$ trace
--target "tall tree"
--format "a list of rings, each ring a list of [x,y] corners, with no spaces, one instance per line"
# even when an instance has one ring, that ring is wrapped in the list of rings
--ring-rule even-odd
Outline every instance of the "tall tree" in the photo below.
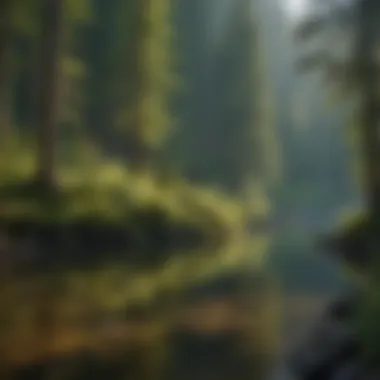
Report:
[[[11,106],[9,100],[10,83],[9,83],[11,59],[11,22],[12,0],[3,0],[0,5],[0,123],[1,143],[5,144],[10,131],[9,130],[11,122]]]
[[[354,60],[353,65],[356,72],[358,90],[361,95],[362,150],[364,155],[368,197],[368,202],[370,209],[374,216],[379,228],[377,232],[380,233],[380,171],[379,167],[380,157],[380,116],[379,112],[380,106],[380,94],[378,88],[377,82],[380,76],[380,66],[377,61],[376,53],[379,40],[378,20],[380,16],[380,5],[378,1],[374,0],[360,0],[357,6],[358,28],[356,45],[354,53]]]
[[[359,218],[330,240],[326,245],[365,276],[364,287],[365,299],[353,300],[352,305],[360,310],[352,309],[346,316],[355,315],[356,323],[350,327],[359,331],[352,331],[360,340],[357,350],[360,356],[359,362],[364,364],[355,376],[359,378],[363,376],[360,372],[369,370],[365,367],[379,362],[380,348],[378,344],[379,298],[379,271],[380,225],[380,172],[379,168],[380,156],[380,132],[379,121],[380,97],[378,89],[379,73],[378,48],[380,40],[378,21],[380,14],[380,3],[375,0],[358,0],[348,3],[342,3],[342,8],[331,8],[330,12],[313,18],[299,27],[297,35],[306,40],[324,28],[332,26],[340,32],[340,39],[335,40],[334,51],[329,50],[328,48],[305,57],[298,62],[301,69],[322,68],[330,85],[333,80],[345,89],[345,101],[349,95],[354,95],[358,122],[356,126],[359,139],[364,177],[362,177],[365,187],[365,195],[367,203],[367,218]],[[339,49],[336,42],[351,42],[342,56],[336,55]],[[363,377],[379,377],[377,372]],[[329,34],[330,42],[334,38]]]
[[[44,0],[43,4],[41,22],[41,40],[40,63],[38,109],[37,144],[38,144],[37,181],[46,188],[51,189],[57,186],[56,169],[58,135],[58,128],[60,119],[59,114],[60,83],[61,77],[61,45],[63,29],[63,0]]]
[[[376,53],[380,35],[378,28],[377,21],[380,14],[380,4],[375,0],[357,0],[351,4],[338,7],[331,7],[330,12],[320,14],[313,17],[300,25],[297,31],[297,36],[302,40],[307,40],[315,34],[324,29],[333,26],[333,31],[339,30],[339,36],[329,34],[329,43],[335,39],[334,52],[328,44],[321,51],[317,51],[300,59],[299,66],[302,70],[316,68],[322,68],[329,82],[334,81],[345,89],[346,99],[348,94],[354,95],[358,106],[358,134],[361,144],[361,153],[363,160],[363,167],[365,175],[364,180],[369,212],[378,226],[376,228],[379,232],[380,222],[380,171],[378,165],[380,161],[379,118],[380,98],[377,86],[380,66],[377,61]],[[338,43],[342,44],[346,42],[346,49],[339,57]],[[374,236],[379,236],[378,232]]]
[[[107,150],[127,158],[134,167],[144,166],[151,160],[151,156],[162,142],[165,137],[171,122],[169,116],[169,93],[171,86],[170,12],[171,0],[163,0],[126,1],[120,0],[109,3],[99,0],[94,1],[94,25],[88,36],[85,49],[89,72],[87,83],[90,89],[90,95],[86,113],[88,122],[95,130],[98,138],[102,139]]]
[[[63,13],[65,27],[63,32],[62,53],[62,71],[61,102],[62,106],[61,113],[61,117],[63,125],[63,137],[67,136],[72,140],[83,138],[84,110],[87,89],[85,88],[84,83],[87,73],[87,66],[84,60],[83,47],[83,36],[90,26],[92,21],[93,5],[91,0],[83,0],[79,2],[74,0],[66,0],[64,3],[64,15]]]
[[[175,115],[178,119],[179,126],[172,137],[168,147],[169,152],[177,157],[178,164],[186,175],[193,179],[198,177],[200,167],[204,161],[203,150],[197,142],[199,133],[207,133],[212,126],[204,120],[205,116],[202,112],[202,108],[206,108],[209,100],[204,91],[212,80],[207,75],[207,67],[211,58],[209,52],[211,51],[208,30],[208,25],[211,17],[207,17],[207,6],[209,1],[196,0],[192,1],[179,0],[173,8],[173,24],[177,34],[175,40],[176,70],[179,74],[181,83],[180,90],[173,100]],[[216,12],[217,7],[212,7],[212,14]],[[196,150],[198,154],[192,154]]]
[[[129,102],[121,105],[124,109],[118,112],[118,120],[122,128],[126,129],[128,145],[129,159],[133,167],[143,167],[150,163],[155,149],[161,145],[168,131],[171,121],[169,116],[168,103],[172,82],[171,70],[170,37],[170,0],[146,0],[137,2],[135,18],[135,30],[136,36],[135,41],[130,41],[134,51],[129,56],[128,60],[132,66],[128,66],[128,82],[124,83],[127,91],[122,92]]]
[[[257,123],[256,115],[259,93],[257,82],[257,31],[255,23],[255,14],[250,1],[228,1],[223,3],[223,8],[227,13],[226,17],[221,17],[222,21],[216,32],[209,25],[209,18],[217,12],[221,12],[219,8],[221,3],[216,1],[188,3],[184,0],[178,7],[176,18],[179,25],[178,51],[181,63],[180,72],[184,88],[178,109],[181,128],[175,140],[185,174],[194,180],[211,183],[236,193],[243,189],[251,176],[257,177],[261,160],[257,143],[261,137],[257,130],[262,127]]]

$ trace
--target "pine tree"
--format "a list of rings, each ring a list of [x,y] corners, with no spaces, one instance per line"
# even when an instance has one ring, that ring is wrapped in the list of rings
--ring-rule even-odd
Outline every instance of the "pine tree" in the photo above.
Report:
[[[178,26],[178,60],[183,89],[177,102],[177,109],[180,129],[173,144],[178,150],[178,156],[185,174],[193,180],[210,183],[216,186],[221,186],[231,192],[238,193],[243,190],[251,175],[257,176],[262,158],[258,148],[258,142],[261,138],[257,121],[258,86],[257,49],[257,29],[255,23],[255,15],[250,1],[233,1],[224,6],[223,24],[214,32],[208,21],[208,13],[215,15],[220,4],[216,2],[212,3],[215,8],[206,6],[206,2],[179,3],[176,15]]]
[[[380,158],[379,131],[379,116],[377,110],[380,105],[380,100],[374,84],[378,77],[379,66],[376,61],[376,46],[378,41],[377,18],[380,13],[379,3],[374,0],[358,0],[351,5],[338,8],[332,8],[330,13],[316,15],[299,26],[296,34],[300,40],[308,40],[319,32],[333,26],[332,33],[338,29],[339,35],[329,33],[329,42],[336,40],[333,48],[338,51],[338,44],[346,43],[348,47],[342,56],[336,57],[327,44],[322,50],[301,58],[298,62],[299,69],[305,70],[318,68],[323,71],[328,84],[334,83],[344,90],[347,100],[351,94],[359,101],[359,134],[361,142],[361,149],[364,160],[364,165],[368,207],[375,218],[380,220],[380,172],[377,166]]]
[[[38,128],[37,132],[38,154],[37,180],[44,188],[51,189],[55,188],[57,185],[56,171],[57,159],[58,128],[60,120],[59,108],[60,104],[61,58],[61,50],[63,11],[63,0],[44,0],[41,21],[41,39],[40,62],[38,109]]]
[[[106,149],[127,158],[134,168],[143,167],[152,161],[152,156],[165,139],[171,123],[168,107],[172,80],[171,75],[170,16],[171,0],[117,1],[107,3],[95,0],[94,13],[95,24],[86,43],[86,61],[89,67],[88,85],[90,94],[87,115],[88,124],[95,130],[97,137],[104,141]]]
[[[377,85],[380,66],[377,60],[377,48],[379,40],[377,21],[380,15],[380,3],[375,0],[357,0],[351,4],[336,8],[332,7],[332,12],[314,17],[299,27],[297,34],[301,40],[306,40],[330,25],[341,33],[335,43],[350,42],[343,56],[338,57],[326,47],[322,50],[299,61],[299,68],[304,69],[317,68],[322,69],[328,84],[335,82],[344,90],[344,100],[348,100],[350,95],[356,99],[358,124],[357,126],[363,164],[367,206],[367,214],[346,227],[344,231],[329,239],[328,248],[338,254],[341,259],[347,261],[365,277],[364,288],[364,299],[355,300],[354,306],[360,308],[355,313],[350,311],[347,315],[351,321],[354,314],[356,324],[349,327],[355,336],[354,348],[359,354],[349,358],[350,362],[356,360],[360,365],[356,376],[361,377],[368,372],[368,364],[378,363],[379,354],[378,335],[379,306],[378,299],[378,261],[380,222],[380,171],[378,165],[380,161],[379,116],[380,99]],[[329,34],[330,41],[337,36]],[[338,51],[338,44],[332,46]],[[332,365],[338,364],[333,358]],[[375,371],[374,378],[379,376]],[[327,374],[321,376],[327,379]]]
[[[0,122],[1,144],[6,145],[10,132],[11,122],[12,124],[11,115],[10,92],[10,85],[9,80],[10,76],[11,42],[11,20],[12,0],[3,0],[0,5]]]

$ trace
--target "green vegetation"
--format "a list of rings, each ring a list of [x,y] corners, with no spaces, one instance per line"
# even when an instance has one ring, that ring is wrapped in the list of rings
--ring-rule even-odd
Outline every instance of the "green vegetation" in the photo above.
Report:
[[[100,218],[121,223],[127,222],[129,215],[134,209],[142,211],[147,208],[156,208],[167,214],[167,218],[176,222],[185,222],[196,225],[201,223],[203,227],[208,225],[211,230],[221,228],[219,232],[222,236],[229,228],[239,230],[244,219],[244,212],[242,206],[217,191],[193,187],[185,181],[176,178],[162,180],[151,172],[130,172],[124,164],[106,159],[96,159],[97,162],[82,164],[78,161],[75,166],[68,166],[58,169],[58,174],[60,189],[59,193],[51,195],[50,199],[36,186],[33,194],[33,180],[34,166],[31,152],[26,150],[19,150],[3,158],[0,172],[1,180],[1,218],[11,221],[20,217],[63,221],[71,221],[77,218],[81,219]],[[8,166],[11,160],[13,166]]]
[[[361,341],[361,358],[365,364],[378,365],[380,356],[379,335],[379,285],[380,217],[379,134],[379,116],[377,110],[380,103],[379,93],[377,87],[379,63],[373,57],[373,52],[378,43],[378,35],[375,31],[380,11],[379,3],[374,0],[353,1],[349,7],[332,7],[333,12],[317,15],[300,27],[297,34],[300,40],[306,40],[323,30],[329,38],[323,51],[315,51],[299,61],[300,69],[323,68],[323,73],[334,87],[338,87],[346,106],[350,106],[355,130],[351,127],[350,133],[357,151],[360,150],[359,164],[360,184],[364,190],[365,201],[368,207],[363,214],[343,227],[343,230],[331,239],[330,244],[343,261],[347,262],[362,275],[360,284],[364,293],[364,299],[359,308],[359,337]],[[333,39],[335,43],[343,42],[342,36],[349,47],[342,56],[334,54],[328,47]],[[350,101],[354,100],[354,108]]]
[[[101,239],[104,234],[106,242],[110,233],[119,243],[108,241],[99,254],[105,258],[106,252],[112,249],[123,252],[126,265],[131,254],[146,265],[161,265],[173,254],[180,252],[190,252],[208,251],[212,255],[224,250],[241,235],[247,215],[242,203],[225,196],[216,190],[197,188],[177,178],[161,179],[151,172],[130,172],[125,165],[97,157],[82,163],[77,160],[75,166],[62,166],[58,171],[59,189],[57,193],[46,194],[33,180],[34,167],[31,152],[24,148],[8,152],[2,163],[12,162],[12,170],[5,164],[0,170],[1,181],[0,192],[0,220],[2,227],[17,239],[23,239],[23,234],[33,239],[38,239],[42,230],[42,241],[50,236],[52,229],[56,232],[63,231],[71,242],[71,249],[81,255],[80,248],[94,250],[92,239]],[[62,241],[58,239],[51,249],[57,250]],[[85,239],[77,248],[75,239]],[[68,260],[76,260],[71,253]],[[75,261],[68,264],[75,268]],[[88,235],[81,234],[82,230]]]
[[[26,2],[18,0],[0,3],[0,245],[3,264],[0,290],[2,351],[1,364],[43,360],[50,356],[96,346],[97,328],[87,332],[87,322],[102,320],[116,314],[124,327],[131,322],[124,315],[135,308],[150,314],[149,322],[169,325],[176,316],[173,307],[183,289],[232,271],[237,275],[248,269],[260,272],[269,241],[267,231],[249,237],[246,226],[260,223],[268,217],[267,180],[277,177],[277,156],[270,165],[265,142],[275,138],[260,121],[259,103],[251,103],[260,88],[256,79],[264,70],[257,66],[255,17],[245,3],[234,3],[224,38],[214,41],[215,50],[206,44],[210,38],[205,1],[178,1],[175,8],[171,0],[85,0],[39,0]],[[250,343],[255,340],[255,351],[266,357],[272,355],[270,317],[277,313],[268,309],[263,295],[260,313],[252,309],[243,324],[258,323],[249,337]],[[161,334],[153,340],[156,348],[166,344]],[[197,35],[200,46],[193,46]],[[153,357],[143,363],[149,365]]]
[[[201,124],[182,108],[172,108],[177,73],[177,69],[186,87],[194,77],[181,69],[188,66],[191,50],[186,43],[197,29],[184,30],[180,17],[189,17],[184,3],[172,10],[170,0],[126,2],[119,0],[110,5],[98,0],[82,2],[40,0],[24,8],[22,2],[4,3],[3,11],[11,17],[1,30],[0,71],[8,69],[6,57],[11,56],[15,65],[3,75],[8,79],[0,82],[1,92],[8,96],[0,112],[7,120],[2,123],[7,143],[1,153],[0,176],[0,223],[13,240],[27,238],[46,240],[47,232],[69,236],[70,244],[76,243],[81,230],[91,230],[97,237],[117,232],[119,246],[113,248],[141,257],[149,250],[147,257],[157,265],[166,261],[174,252],[200,250],[215,253],[242,234],[247,220],[266,218],[266,201],[252,189],[261,182],[259,173],[252,179],[252,167],[261,165],[259,155],[251,156],[252,135],[255,144],[260,145],[259,132],[252,134],[254,117],[250,103],[257,73],[252,43],[255,39],[253,24],[243,5],[234,5],[233,22],[228,30],[228,43],[220,45],[212,60],[223,80],[219,95],[226,94],[223,103],[234,103],[214,119]],[[176,131],[188,148],[184,163],[181,159],[175,175],[164,174],[172,164],[164,166],[160,159],[170,150],[169,138],[176,116],[178,121]],[[210,160],[210,145],[203,146],[204,137],[210,138],[208,131],[214,132],[215,154]],[[171,30],[175,27],[179,28],[181,40],[175,50]],[[222,121],[227,135],[218,141]],[[194,3],[194,10],[200,14],[206,10]],[[173,67],[175,55],[181,63],[181,68]],[[191,72],[204,70],[194,62]],[[235,104],[230,97],[240,96],[243,100]],[[187,171],[188,163],[193,167],[193,175]],[[246,75],[250,78],[247,86],[243,85]],[[217,57],[223,57],[223,64],[219,66]],[[237,39],[242,41],[238,47],[233,41]],[[214,188],[203,188],[206,182]],[[187,131],[194,137],[187,139]],[[19,138],[23,144],[15,143]]]
[[[361,339],[362,350],[361,354],[362,358],[366,363],[370,363],[372,365],[377,365],[379,361],[380,346],[379,343],[380,333],[379,322],[380,312],[379,293],[380,289],[377,281],[371,281],[359,310],[359,315],[357,316],[358,328]]]

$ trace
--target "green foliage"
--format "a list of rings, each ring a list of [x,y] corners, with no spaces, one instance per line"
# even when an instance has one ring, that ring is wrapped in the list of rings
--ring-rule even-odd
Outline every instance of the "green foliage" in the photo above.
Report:
[[[26,319],[38,312],[39,300],[49,288],[53,304],[50,317],[55,321],[57,334],[64,330],[67,323],[96,320],[97,313],[117,313],[135,307],[147,307],[172,299],[183,287],[198,283],[217,274],[250,268],[260,270],[260,258],[267,246],[267,237],[263,236],[251,242],[242,232],[246,216],[244,205],[210,189],[197,188],[177,178],[162,180],[155,179],[154,173],[144,172],[129,172],[125,166],[112,160],[100,159],[96,152],[89,150],[85,155],[81,149],[82,161],[76,156],[75,167],[66,165],[59,168],[60,192],[53,203],[47,199],[38,198],[39,192],[31,193],[30,180],[35,168],[32,150],[16,145],[2,153],[0,172],[0,188],[1,220],[11,222],[16,219],[37,221],[42,219],[50,223],[61,222],[73,223],[80,218],[99,218],[104,222],[121,224],[135,233],[144,228],[144,216],[146,211],[159,209],[170,222],[165,228],[170,230],[184,224],[193,229],[199,229],[206,237],[205,244],[186,255],[182,252],[174,252],[167,262],[152,269],[141,269],[137,271],[127,264],[104,265],[91,271],[67,270],[56,273],[53,280],[50,273],[10,280],[9,284],[0,288],[0,303],[4,306],[2,314],[4,321],[10,321],[1,325],[2,347],[6,347],[12,360],[23,355],[29,360],[32,354],[28,348],[32,344],[37,353],[39,349],[35,344],[35,326]],[[73,349],[89,343],[84,339],[89,339],[74,331]],[[253,342],[255,349],[267,343],[267,335],[272,330],[265,332],[260,328],[261,340]],[[135,225],[129,224],[127,219],[134,214],[142,216]],[[25,351],[18,350],[20,342],[24,342]],[[71,348],[58,347],[62,352]],[[270,355],[266,350],[265,355],[267,361]],[[98,333],[91,331],[92,339]],[[149,234],[144,238],[151,239]]]
[[[380,317],[380,301],[379,297],[380,291],[380,286],[377,279],[366,284],[367,288],[365,296],[359,309],[359,314],[357,319],[359,336],[361,340],[362,350],[361,354],[363,359],[368,363],[377,365],[380,359],[380,327],[379,323]]]
[[[379,4],[375,1],[363,1],[357,0],[346,6],[332,5],[330,12],[321,16],[317,14],[300,25],[297,34],[301,41],[311,42],[311,38],[324,32],[323,46],[322,51],[313,52],[299,61],[304,63],[307,70],[320,69],[326,79],[328,87],[334,84],[336,97],[344,100],[344,104],[349,106],[355,123],[351,127],[350,133],[355,146],[359,147],[362,160],[356,160],[356,164],[361,164],[360,169],[365,172],[365,178],[360,175],[367,188],[371,203],[376,203],[376,194],[379,186],[377,182],[377,167],[379,147],[377,145],[377,118],[375,110],[379,101],[373,82],[377,80],[378,63],[373,58],[373,53],[378,43],[378,36],[376,32],[376,20],[380,11]],[[339,44],[343,47],[336,55],[330,46],[335,47]]]
[[[83,45],[83,50],[89,73],[85,83],[88,89],[86,120],[87,124],[92,126],[91,134],[102,140],[102,144],[108,151],[120,153],[131,162],[149,159],[147,152],[155,152],[164,142],[172,124],[170,109],[170,96],[174,76],[171,64],[171,44],[170,1],[166,0],[150,1],[125,1],[119,0],[110,4],[95,0],[93,10],[94,16],[93,23]],[[107,124],[108,130],[103,127]]]
[[[198,119],[188,116],[186,122],[187,132],[180,137],[189,148],[186,159],[206,167],[201,182],[212,182],[217,188],[205,188],[175,176],[164,177],[144,164],[140,171],[125,165],[125,158],[134,163],[135,147],[144,162],[151,161],[167,139],[173,125],[171,93],[177,76],[173,73],[171,43],[173,18],[170,0],[65,1],[61,71],[57,74],[62,82],[60,128],[56,141],[44,141],[44,147],[59,145],[56,173],[58,180],[57,192],[47,193],[34,181],[37,147],[34,143],[35,95],[38,83],[35,68],[41,1],[16,0],[14,9],[13,44],[15,68],[12,79],[14,128],[20,126],[23,143],[15,141],[0,153],[0,212],[1,230],[19,222],[37,227],[76,227],[79,222],[123,229],[139,242],[125,253],[138,256],[147,245],[152,244],[154,253],[160,252],[160,243],[150,243],[158,229],[169,235],[174,231],[190,231],[203,238],[195,248],[175,247],[159,264],[149,268],[129,265],[128,260],[83,271],[65,268],[59,272],[38,274],[34,277],[12,278],[0,288],[1,309],[7,323],[1,325],[2,348],[12,346],[12,351],[21,357],[30,347],[39,354],[34,323],[41,305],[52,324],[76,313],[92,318],[99,312],[116,312],[137,306],[149,306],[161,300],[161,295],[178,291],[184,286],[201,282],[217,273],[260,267],[269,242],[266,233],[251,239],[244,231],[248,220],[265,218],[269,210],[264,187],[260,181],[249,179],[256,157],[251,156],[253,142],[260,132],[252,139],[253,118],[251,113],[254,76],[253,69],[252,20],[245,20],[247,8],[237,6],[229,36],[209,66],[217,72],[209,78],[198,78],[198,85],[203,95],[211,95],[209,91],[216,82],[215,94],[219,93],[221,102],[210,97],[212,111],[221,109],[215,119],[207,121],[203,106],[204,96],[196,102]],[[250,342],[267,358],[271,353],[271,319],[262,306],[263,313],[256,327],[261,331],[260,339],[252,338]],[[207,155],[208,147],[200,153],[197,141],[201,143],[213,132],[211,161]],[[237,193],[245,186],[244,198],[236,199],[226,195],[222,186]],[[182,51],[196,60],[188,43]],[[193,143],[188,143],[187,136],[195,131]],[[262,136],[257,140],[270,140],[272,136]],[[58,252],[47,252],[56,259]],[[190,45],[194,45],[194,37],[189,36]],[[191,22],[194,32],[198,23]],[[200,67],[190,68],[195,74]],[[207,40],[204,33],[199,40]],[[92,140],[98,143],[95,150]]]
[[[255,39],[257,46],[255,50],[252,54],[255,54],[256,58],[256,89],[259,95],[256,104],[255,114],[251,126],[253,138],[253,148],[257,151],[255,158],[260,164],[255,166],[260,178],[263,178],[264,183],[272,188],[277,187],[280,183],[281,177],[283,173],[283,168],[281,164],[281,150],[278,133],[277,129],[278,125],[275,94],[274,91],[275,85],[270,77],[270,71],[267,69],[268,65],[268,56],[267,47],[264,41],[262,33],[262,26],[256,32],[259,36]],[[261,22],[259,16],[257,22]]]
[[[75,167],[66,166],[59,169],[59,176],[61,189],[59,198],[53,205],[42,193],[33,193],[30,186],[35,168],[32,151],[24,148],[11,150],[2,156],[0,170],[1,184],[1,219],[10,221],[20,219],[37,220],[41,219],[55,221],[68,222],[77,220],[102,219],[128,225],[131,216],[139,213],[143,214],[147,210],[158,210],[168,221],[169,225],[187,225],[201,231],[207,231],[215,237],[223,238],[241,229],[245,216],[242,206],[215,191],[195,188],[182,181],[176,180],[161,184],[155,177],[153,173],[145,172],[138,174],[129,172],[123,165],[111,161],[103,160],[99,163],[93,162],[81,163],[77,161]],[[8,166],[11,158],[12,166]]]
[[[380,306],[379,261],[378,257],[373,255],[371,249],[371,242],[374,242],[376,226],[367,213],[350,212],[342,216],[341,225],[337,231],[331,235],[330,244],[346,260],[351,278],[359,285],[363,292],[363,298],[360,302],[358,309],[358,313],[353,316],[352,322],[356,324],[352,328],[357,328],[361,346],[360,357],[366,364],[375,365],[379,362],[380,356],[380,327],[379,323],[380,313]]]
[[[90,0],[74,1],[76,0],[66,0],[65,3],[67,16],[74,22],[82,25],[87,23],[92,20],[93,14],[92,1]]]
[[[21,35],[26,36],[35,35],[38,31],[39,12],[41,9],[41,1],[39,0],[30,1],[24,0],[16,0],[12,1],[11,16],[12,24],[14,32]]]

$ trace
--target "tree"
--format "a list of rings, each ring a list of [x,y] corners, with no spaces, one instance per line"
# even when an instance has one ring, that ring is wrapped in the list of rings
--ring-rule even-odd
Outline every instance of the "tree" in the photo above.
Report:
[[[93,17],[93,7],[92,0],[83,0],[79,2],[74,0],[66,0],[64,3],[64,10],[63,14],[65,27],[63,31],[62,42],[62,63],[61,110],[62,127],[64,135],[69,135],[71,140],[83,138],[84,110],[87,89],[83,86],[87,73],[88,63],[84,61],[84,57],[82,43],[84,34],[90,27]]]
[[[11,122],[9,98],[9,92],[10,88],[9,84],[9,80],[11,45],[11,16],[12,0],[3,0],[0,5],[0,121],[1,143],[5,144],[7,139],[6,138],[9,134],[9,130]]]
[[[380,161],[380,134],[379,115],[378,110],[380,106],[380,95],[376,83],[379,77],[379,66],[376,60],[376,51],[379,40],[379,36],[377,22],[380,15],[380,4],[374,0],[363,0],[358,3],[358,32],[355,56],[353,67],[356,73],[358,89],[361,93],[362,111],[361,109],[362,132],[362,148],[364,156],[369,206],[378,225],[380,226],[380,171],[378,166]]]
[[[313,18],[299,27],[297,35],[303,40],[329,26],[335,27],[341,34],[340,42],[351,42],[342,56],[338,57],[326,48],[316,54],[307,56],[299,62],[301,69],[322,68],[329,84],[335,80],[345,91],[345,101],[348,94],[353,95],[356,102],[359,122],[357,126],[363,164],[367,206],[367,213],[328,241],[328,247],[364,275],[364,298],[354,302],[355,308],[359,306],[359,310],[346,312],[351,321],[354,313],[354,325],[350,324],[348,331],[355,335],[354,345],[355,356],[350,358],[350,362],[357,361],[361,364],[355,377],[377,378],[378,374],[368,370],[379,363],[379,347],[378,343],[379,329],[379,264],[378,257],[380,245],[380,172],[379,168],[380,156],[380,132],[379,119],[380,95],[378,89],[379,71],[378,52],[379,36],[378,21],[380,14],[380,3],[375,0],[357,0],[351,4],[336,8],[329,14],[323,14]],[[348,371],[349,376],[353,375],[352,371]],[[344,350],[338,349],[339,355]],[[321,360],[323,366],[327,361]],[[333,48],[338,50],[336,43]],[[334,359],[331,364],[337,364]]]
[[[145,0],[137,2],[136,16],[137,21],[136,28],[136,39],[131,41],[134,51],[128,56],[132,66],[128,73],[128,83],[124,83],[126,88],[125,94],[130,103],[123,105],[123,109],[118,111],[118,119],[126,133],[128,143],[129,159],[133,167],[141,168],[152,162],[152,157],[157,147],[161,146],[167,134],[171,122],[168,111],[168,101],[172,83],[170,45],[170,0]],[[124,56],[122,62],[127,63]]]
[[[59,113],[59,103],[61,72],[61,50],[63,11],[63,0],[44,0],[42,11],[41,24],[40,70],[39,81],[37,141],[38,147],[37,180],[44,188],[51,189],[57,186],[56,169],[56,161],[58,137]]]
[[[137,168],[142,167],[151,162],[154,154],[164,141],[171,123],[169,115],[169,95],[172,85],[171,62],[171,47],[170,0],[158,0],[130,1],[118,0],[111,3],[98,0],[94,2],[94,22],[84,46],[85,58],[89,73],[86,84],[90,90],[86,114],[87,121],[106,150],[128,159],[132,166]]]
[[[257,63],[259,54],[256,21],[259,16],[257,9],[253,9],[250,1],[228,1],[222,8],[217,0],[209,4],[203,1],[179,2],[175,16],[178,24],[178,40],[179,70],[184,87],[176,103],[180,128],[173,141],[184,173],[193,180],[210,183],[215,186],[220,186],[238,195],[253,178],[255,182],[262,179],[263,156],[262,143],[266,140],[263,122],[258,118],[259,99],[262,95],[258,82],[259,71]],[[217,16],[223,20],[215,34],[210,26],[209,18],[223,12]]]
[[[368,207],[369,212],[376,224],[373,236],[379,236],[380,218],[380,171],[377,166],[380,161],[379,118],[378,109],[380,105],[380,96],[375,85],[379,77],[379,65],[376,61],[376,52],[379,36],[377,21],[380,14],[380,4],[375,0],[358,0],[350,6],[333,7],[330,13],[322,13],[314,16],[299,26],[296,34],[300,40],[307,40],[325,28],[333,27],[341,34],[337,36],[329,34],[329,41],[336,40],[333,46],[334,52],[327,44],[322,50],[306,56],[299,60],[298,65],[300,69],[305,70],[316,68],[321,68],[324,72],[325,77],[329,83],[334,82],[346,91],[346,99],[348,94],[354,95],[358,100],[359,118],[359,134],[363,159]],[[346,48],[340,56],[336,56],[339,51],[337,43],[342,43],[346,41]],[[378,241],[375,247],[379,247]]]

